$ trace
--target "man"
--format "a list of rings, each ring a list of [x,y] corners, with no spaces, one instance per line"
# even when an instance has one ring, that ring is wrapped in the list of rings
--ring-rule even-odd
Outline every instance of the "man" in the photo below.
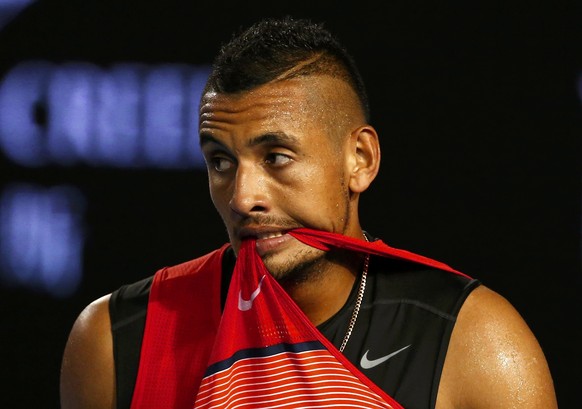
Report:
[[[254,310],[270,281],[284,302],[289,295],[291,302],[278,310],[295,316],[288,323],[302,325],[359,381],[390,408],[557,408],[556,398],[546,360],[533,334],[513,307],[502,296],[443,264],[385,246],[363,231],[358,217],[358,200],[377,175],[380,162],[379,136],[369,122],[368,103],[363,83],[350,56],[328,31],[310,21],[287,19],[261,21],[236,37],[221,50],[202,96],[200,110],[200,142],[206,160],[212,200],[226,227],[231,242],[215,252],[120,289],[91,303],[74,323],[64,354],[61,381],[62,408],[122,408],[155,407],[153,400],[163,407],[182,407],[173,396],[182,395],[187,407],[229,407],[226,403],[203,406],[212,366],[224,363],[211,360],[222,346],[240,342],[221,335],[238,298],[239,311]],[[269,278],[251,283],[247,292],[229,289],[253,278],[244,271],[262,268],[264,262]],[[284,400],[276,403],[244,404],[240,407],[282,407]],[[251,336],[270,320],[268,307]],[[224,388],[230,394],[236,386],[229,382]],[[333,376],[322,374],[324,382],[333,382]],[[275,332],[290,332],[275,325]],[[243,336],[231,330],[235,339]],[[253,388],[256,378],[245,387]]]

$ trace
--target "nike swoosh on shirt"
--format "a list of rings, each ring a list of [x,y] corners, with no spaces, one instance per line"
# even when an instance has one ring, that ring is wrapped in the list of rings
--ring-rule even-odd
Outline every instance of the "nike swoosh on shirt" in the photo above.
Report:
[[[261,286],[264,278],[265,278],[264,274],[261,278],[259,283],[257,287],[253,292],[251,295],[249,300],[246,300],[242,298],[242,292],[240,291],[239,290],[238,308],[241,311],[247,311],[251,309],[254,301],[255,299],[259,294],[261,290]]]
[[[388,360],[399,353],[403,351],[411,346],[411,344],[389,354],[374,360],[369,360],[368,357],[369,350],[368,349],[362,357],[360,362],[360,366],[365,369],[370,369]]]

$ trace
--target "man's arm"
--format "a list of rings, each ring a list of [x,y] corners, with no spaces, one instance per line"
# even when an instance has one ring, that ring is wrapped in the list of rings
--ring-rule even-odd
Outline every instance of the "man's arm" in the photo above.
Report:
[[[109,294],[95,301],[85,308],[74,323],[66,345],[62,362],[60,383],[61,409],[115,409],[115,379],[109,311],[108,306]]]
[[[537,340],[523,319],[507,300],[498,294],[482,286],[476,289],[467,299],[459,314],[452,336],[444,366],[437,404],[437,408],[466,408],[471,409],[494,408],[555,409],[557,404],[553,383],[545,357]]]

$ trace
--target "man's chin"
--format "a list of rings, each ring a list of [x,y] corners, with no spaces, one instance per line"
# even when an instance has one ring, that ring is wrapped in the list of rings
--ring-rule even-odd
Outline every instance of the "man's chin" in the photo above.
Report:
[[[309,250],[300,252],[293,255],[289,255],[278,253],[272,254],[267,254],[262,257],[264,263],[267,269],[275,279],[282,283],[287,282],[299,283],[309,280],[313,275],[316,265],[322,261],[325,254],[323,251],[310,248]]]

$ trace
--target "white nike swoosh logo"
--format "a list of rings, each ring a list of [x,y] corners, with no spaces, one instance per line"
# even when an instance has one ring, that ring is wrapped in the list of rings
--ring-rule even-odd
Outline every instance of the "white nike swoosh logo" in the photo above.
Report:
[[[249,300],[244,300],[242,297],[242,293],[240,290],[239,292],[238,309],[241,311],[247,311],[251,309],[254,301],[255,299],[259,294],[261,290],[261,286],[264,278],[265,278],[265,274],[261,278],[259,283],[257,287],[253,292],[251,295]]]
[[[411,346],[411,344],[380,358],[372,360],[369,360],[367,356],[369,352],[368,349],[362,357],[360,362],[360,366],[365,369],[370,369],[386,361],[399,353],[403,351]]]

